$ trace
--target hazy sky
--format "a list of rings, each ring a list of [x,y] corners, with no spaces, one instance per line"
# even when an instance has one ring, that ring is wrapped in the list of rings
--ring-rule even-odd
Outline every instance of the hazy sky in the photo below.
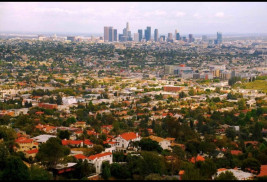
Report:
[[[159,28],[159,34],[165,34],[172,32],[176,29],[182,34],[214,34],[218,31],[225,33],[267,33],[267,2],[123,2],[32,2],[0,2],[0,31],[43,32],[103,33],[103,26],[112,26],[118,29],[118,33],[122,33],[122,30],[126,25],[127,20],[130,26],[130,30],[134,33],[139,29],[145,29],[147,25],[152,27],[152,34],[155,28]]]

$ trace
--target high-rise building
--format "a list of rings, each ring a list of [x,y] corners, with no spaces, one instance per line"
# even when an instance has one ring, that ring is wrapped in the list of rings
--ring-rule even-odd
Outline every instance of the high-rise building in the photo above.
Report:
[[[151,39],[151,27],[147,27],[147,29],[145,31],[145,37],[146,41],[150,41]]]
[[[181,40],[180,34],[177,32],[175,35],[175,39],[177,40]]]
[[[139,39],[139,33],[134,33],[134,42],[140,42]]]
[[[114,40],[114,30],[111,26],[109,29],[109,42],[113,42]]]
[[[173,37],[172,33],[168,33],[168,42],[172,42],[173,41]]]
[[[113,33],[114,31],[114,41],[118,41],[117,36],[118,38],[117,33],[117,29],[114,29]]]
[[[107,42],[109,41],[109,29],[113,27],[106,27],[108,26],[104,27],[104,41]]]
[[[219,44],[223,43],[222,42],[222,33],[221,32],[217,32],[217,39],[216,43]]]
[[[132,40],[131,36],[131,32],[129,28],[129,24],[127,21],[126,26],[127,27],[123,29],[123,35],[121,40],[119,41],[131,41]]]
[[[119,40],[120,42],[124,40],[122,40],[123,35],[124,34],[119,34]]]
[[[143,37],[143,34],[142,31],[143,33],[142,29],[139,29],[138,31],[139,37],[139,41],[140,43]]]
[[[159,37],[158,30],[159,29],[155,29],[154,32],[154,41],[157,42]]]
[[[189,34],[189,43],[194,42],[193,34]]]

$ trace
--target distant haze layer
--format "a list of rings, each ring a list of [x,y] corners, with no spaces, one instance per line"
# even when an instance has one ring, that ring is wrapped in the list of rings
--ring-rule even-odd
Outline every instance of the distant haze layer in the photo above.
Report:
[[[118,30],[118,33],[122,33],[122,29],[126,27],[126,22],[129,22],[131,32],[134,33],[139,29],[144,29],[150,25],[153,33],[155,28],[159,29],[159,34],[174,33],[175,29],[182,34],[186,34],[190,33],[197,34],[214,34],[219,31],[225,33],[267,33],[267,3],[265,2],[122,2],[30,2],[0,2],[0,32],[8,31],[19,32],[39,32],[84,33],[103,34],[103,30],[104,26],[112,26]]]

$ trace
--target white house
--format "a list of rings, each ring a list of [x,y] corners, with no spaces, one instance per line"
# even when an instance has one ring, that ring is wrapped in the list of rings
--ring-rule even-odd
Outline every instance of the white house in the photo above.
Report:
[[[111,163],[112,165],[113,161],[112,158],[113,160],[112,153],[110,152],[102,152],[104,153],[95,154],[97,155],[92,155],[87,158],[89,164],[90,163],[94,164],[94,165],[96,169],[96,173],[99,174],[102,172],[102,168],[101,170],[102,164],[103,162],[108,161],[110,165]]]
[[[159,144],[162,148],[163,150],[167,149],[165,150],[171,150],[170,146],[171,148],[171,145],[170,140],[169,140],[159,137],[151,135],[149,137],[150,139],[155,141],[159,143]]]
[[[63,105],[67,105],[76,104],[77,103],[77,99],[73,96],[68,96],[70,97],[63,97],[62,100]]]
[[[224,172],[229,171],[233,173],[233,174],[237,179],[238,180],[252,180],[254,178],[254,174],[247,172],[245,172],[239,169],[229,169],[221,168],[219,169],[218,169],[216,174],[213,177],[212,175],[212,179],[213,179],[217,176]]]
[[[128,133],[124,133],[115,138],[116,142],[116,150],[122,150],[126,151],[127,147],[128,147],[130,142],[133,141],[133,142],[136,141],[140,141],[141,139],[140,135],[137,134],[139,133],[130,132],[126,132]]]

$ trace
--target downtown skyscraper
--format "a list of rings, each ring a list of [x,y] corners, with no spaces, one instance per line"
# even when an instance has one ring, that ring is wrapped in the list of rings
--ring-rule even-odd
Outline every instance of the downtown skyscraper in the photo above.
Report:
[[[150,41],[151,39],[151,27],[147,27],[147,29],[145,31],[145,37],[146,41]]]
[[[140,43],[143,38],[143,30],[142,29],[138,29],[139,39],[139,41]]]
[[[113,29],[113,27],[106,27],[108,26],[104,27],[104,42],[110,42],[117,41],[117,29]]]
[[[221,44],[222,42],[222,33],[221,32],[217,32],[217,37],[216,44]]]
[[[155,29],[154,32],[154,40],[156,43],[159,39],[159,36],[158,29]]]

